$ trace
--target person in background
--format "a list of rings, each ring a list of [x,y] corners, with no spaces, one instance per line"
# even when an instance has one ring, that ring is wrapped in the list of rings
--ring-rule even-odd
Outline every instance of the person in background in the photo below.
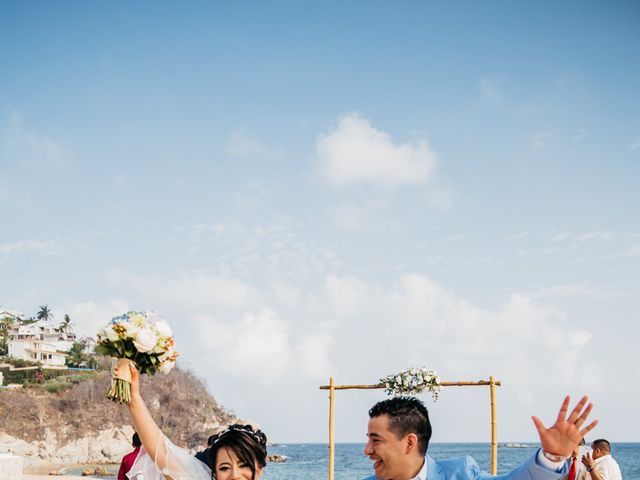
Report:
[[[195,454],[195,458],[206,464],[212,470],[214,469],[214,465],[213,460],[211,453],[211,448],[215,439],[216,439],[216,435],[212,435],[208,437],[207,446],[204,450],[200,451]]]
[[[567,461],[568,473],[561,478],[561,480],[590,480],[589,475],[581,460],[582,456],[586,450],[584,437],[573,451],[570,458]]]
[[[133,451],[123,457],[117,476],[117,480],[128,480],[128,477],[126,475],[131,469],[140,451],[141,443],[138,433],[134,433],[132,440]]]
[[[622,480],[621,472],[618,464],[611,455],[611,447],[610,442],[605,439],[596,439],[591,445],[592,452],[584,455],[582,461],[589,475],[591,480]]]

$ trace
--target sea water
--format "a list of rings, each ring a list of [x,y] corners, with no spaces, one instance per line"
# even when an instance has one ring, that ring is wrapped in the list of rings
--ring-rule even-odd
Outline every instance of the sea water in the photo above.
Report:
[[[285,463],[271,463],[266,468],[261,480],[324,480],[328,478],[328,448],[326,444],[284,444],[270,447],[269,453],[285,455],[289,458]],[[363,453],[364,444],[344,444],[336,444],[335,459],[335,480],[358,480],[373,474],[372,462]],[[429,453],[435,460],[470,455],[476,460],[482,470],[490,471],[491,455],[490,443],[434,443],[429,445]],[[613,455],[620,466],[624,480],[640,480],[640,443],[614,443]],[[533,456],[538,446],[533,444],[530,448],[514,448],[498,447],[498,474],[507,473]]]
[[[266,468],[261,480],[324,480],[328,478],[328,444],[281,444],[269,447],[269,453],[287,456],[287,461],[282,463],[270,463]],[[373,474],[372,463],[363,453],[364,444],[346,443],[336,444],[335,455],[335,480],[358,480]],[[440,459],[470,455],[477,461],[481,470],[490,471],[490,445],[486,443],[434,443],[429,445],[429,454],[436,459]],[[613,443],[613,455],[620,466],[624,480],[640,480],[640,443]],[[532,444],[529,448],[516,448],[498,447],[498,474],[504,474],[528,460],[536,451],[537,446]],[[78,475],[82,468],[70,469],[64,473]],[[117,466],[112,466],[111,471],[117,470]]]

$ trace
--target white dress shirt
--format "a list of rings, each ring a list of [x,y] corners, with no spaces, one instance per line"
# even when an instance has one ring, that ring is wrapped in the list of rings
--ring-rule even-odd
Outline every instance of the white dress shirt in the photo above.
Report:
[[[619,466],[610,454],[607,454],[595,460],[593,470],[597,470],[602,476],[606,480],[622,480],[621,472]]]

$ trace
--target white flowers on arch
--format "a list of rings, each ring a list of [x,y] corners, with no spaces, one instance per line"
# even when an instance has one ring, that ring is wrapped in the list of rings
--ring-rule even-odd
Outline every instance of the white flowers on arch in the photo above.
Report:
[[[417,395],[426,391],[431,393],[435,402],[438,398],[441,387],[441,382],[439,377],[435,371],[425,368],[412,367],[396,374],[389,375],[380,379],[379,383],[385,387],[385,392],[389,395]]]

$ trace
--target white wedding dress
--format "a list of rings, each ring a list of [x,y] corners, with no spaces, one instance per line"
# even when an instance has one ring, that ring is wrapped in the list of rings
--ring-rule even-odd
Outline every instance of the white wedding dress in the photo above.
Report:
[[[162,434],[158,441],[156,463],[147,453],[143,446],[127,476],[131,480],[164,480],[167,476],[174,480],[212,480],[212,472],[208,466],[190,454],[184,449],[176,446],[167,438]],[[165,465],[161,469],[160,465]]]

